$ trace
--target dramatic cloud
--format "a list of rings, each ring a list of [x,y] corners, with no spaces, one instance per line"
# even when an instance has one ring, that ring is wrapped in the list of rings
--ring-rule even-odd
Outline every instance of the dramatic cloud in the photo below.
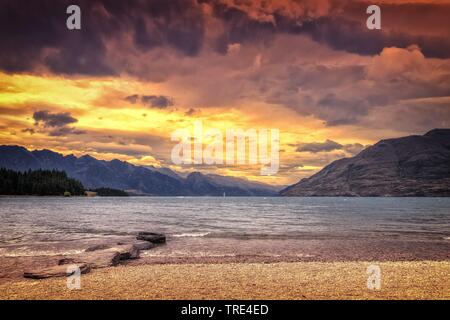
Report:
[[[164,96],[148,95],[150,96],[142,96],[141,99],[142,103],[151,107],[163,109],[173,105],[174,104],[171,98]]]
[[[450,57],[450,42],[447,37],[410,35],[406,33],[387,33],[383,31],[376,31],[368,30],[364,24],[359,21],[349,21],[342,18],[335,18],[325,17],[306,23],[301,27],[295,28],[296,32],[309,34],[313,39],[319,42],[324,43],[336,49],[364,55],[373,55],[378,53],[385,47],[395,46],[405,48],[411,45],[416,44],[422,48],[425,55],[429,57],[446,58]]]
[[[133,0],[124,2],[108,0],[81,0],[76,2],[82,9],[82,30],[70,31],[66,28],[66,8],[74,2],[67,0],[56,1],[48,0],[39,0],[27,2],[25,10],[23,3],[12,0],[5,0],[0,3],[0,67],[5,71],[16,72],[34,70],[43,65],[55,73],[93,75],[113,75],[121,71],[121,66],[113,66],[107,58],[108,40],[114,37],[132,37],[134,46],[140,50],[145,51],[162,46],[171,47],[187,55],[196,55],[202,46],[203,30],[203,17],[201,6],[193,0],[159,0],[145,1]],[[123,53],[130,53],[131,48],[122,48]]]
[[[166,108],[174,105],[174,102],[172,98],[166,96],[160,95],[144,95],[140,96],[136,94],[135,95],[127,96],[125,100],[133,104],[140,102],[144,105],[149,107],[161,109],[165,109]]]
[[[76,118],[72,117],[70,113],[52,113],[46,110],[34,112],[33,117],[36,126],[41,125],[45,128],[50,128],[47,133],[51,136],[60,137],[58,136],[77,135],[85,134],[86,131],[77,129],[73,127],[70,127],[67,125],[75,123],[78,121]],[[23,132],[35,133],[35,129],[24,129]]]
[[[2,0],[0,6],[0,143],[52,148],[67,153],[89,153],[103,159],[117,158],[143,164],[171,165],[170,153],[174,143],[169,139],[174,130],[191,127],[194,121],[202,121],[206,126],[224,131],[228,128],[280,128],[281,169],[278,183],[289,183],[312,174],[331,161],[356,154],[366,146],[384,138],[424,133],[435,127],[449,127],[450,118],[450,1],[378,0],[382,10],[382,30],[368,30],[365,25],[367,1],[313,0],[76,0],[82,11],[82,30],[70,31],[66,28],[66,7],[74,2],[46,0],[24,1]],[[201,168],[216,173],[230,173],[260,179],[253,167],[226,167]]]
[[[297,147],[296,151],[299,152],[310,152],[314,153],[321,152],[327,152],[335,150],[341,150],[344,146],[334,141],[328,139],[324,142],[320,143],[321,142],[307,143],[301,144]]]
[[[41,110],[43,111],[38,111],[34,112],[33,117],[33,118],[37,124],[41,123],[46,127],[61,127],[77,122],[77,119],[71,116],[69,112],[63,113],[52,113],[46,110]]]
[[[326,49],[315,48],[303,43],[310,51],[322,54],[320,62],[315,61],[301,50],[293,51],[291,55],[283,54],[282,58],[287,60],[289,67],[283,68],[283,64],[263,65],[259,71],[260,75],[258,84],[261,88],[258,95],[265,98],[266,102],[287,107],[294,110],[302,115],[311,115],[324,121],[327,126],[335,126],[360,124],[380,108],[399,110],[396,106],[401,105],[405,100],[444,97],[450,96],[450,60],[446,60],[426,58],[418,46],[411,46],[407,48],[385,47],[380,54],[372,57],[345,55],[327,56]],[[265,59],[270,62],[272,51],[267,51]],[[296,59],[295,54],[303,56]],[[423,132],[428,129],[422,128]]]
[[[143,1],[83,0],[76,1],[82,10],[82,29],[70,32],[65,26],[66,8],[73,3],[69,0],[54,1],[50,0],[29,1],[25,11],[22,3],[14,0],[3,0],[0,4],[0,69],[10,72],[37,71],[46,68],[55,73],[62,74],[105,76],[133,72],[129,67],[137,53],[144,53],[160,48],[170,49],[186,57],[198,56],[204,48],[212,48],[222,55],[238,53],[243,43],[264,44],[269,42],[278,34],[302,34],[336,49],[364,55],[378,54],[386,47],[394,46],[404,48],[414,44],[419,46],[426,57],[450,58],[450,44],[449,29],[450,3],[426,4],[427,16],[423,17],[424,3],[383,3],[383,13],[387,16],[382,31],[368,30],[365,25],[367,3],[360,1],[312,1],[308,0],[298,1],[291,0],[276,1],[160,0]],[[113,42],[121,43],[119,53]],[[436,22],[428,17],[436,15]],[[117,54],[121,59],[112,59]],[[152,74],[152,69],[144,71]],[[403,15],[409,18],[398,18]]]
[[[450,3],[422,3],[390,1],[385,1],[381,4],[383,26],[381,31],[368,30],[365,23],[367,18],[366,9],[368,5],[366,1],[335,1],[331,0],[319,1],[234,1],[222,1],[223,5],[216,8],[217,14],[227,20],[232,35],[237,35],[231,40],[251,40],[246,31],[250,28],[251,34],[262,37],[256,30],[266,29],[263,38],[267,39],[267,33],[282,33],[307,34],[315,40],[340,50],[366,55],[378,54],[384,47],[395,46],[404,48],[413,44],[419,44],[426,56],[444,58],[450,57],[450,23],[448,17],[450,13]],[[237,31],[240,27],[244,30],[240,36]]]
[[[24,128],[26,129],[22,129],[21,132],[26,133],[28,133],[32,135],[35,134],[35,130],[31,128]]]
[[[347,152],[351,155],[355,155],[364,149],[363,145],[359,143],[342,145],[332,140],[327,139],[325,142],[321,142],[305,143],[299,145],[296,150],[298,152],[307,152],[314,153],[325,152],[329,152],[337,150],[343,150]]]

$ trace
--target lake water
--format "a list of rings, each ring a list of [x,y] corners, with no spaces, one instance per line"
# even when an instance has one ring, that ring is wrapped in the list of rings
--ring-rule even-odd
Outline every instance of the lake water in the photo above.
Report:
[[[0,256],[11,257],[66,254],[80,252],[91,244],[131,239],[140,231],[162,232],[168,236],[167,245],[145,252],[144,257],[153,261],[186,260],[193,258],[241,259],[283,260],[314,259],[381,259],[398,258],[402,259],[429,258],[450,259],[450,198],[293,198],[275,197],[271,198],[239,197],[216,198],[202,197],[155,197],[95,198],[27,197],[0,197]]]

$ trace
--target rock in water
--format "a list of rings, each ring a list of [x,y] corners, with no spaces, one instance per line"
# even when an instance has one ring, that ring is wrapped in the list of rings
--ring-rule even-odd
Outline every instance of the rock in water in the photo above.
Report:
[[[141,251],[143,251],[151,249],[155,247],[156,245],[150,242],[141,240],[143,241],[120,242],[118,242],[117,245],[133,245],[133,246]]]
[[[138,258],[139,256],[140,247],[145,247],[135,243],[118,243],[117,245],[113,246],[105,244],[95,245],[90,247],[85,250],[85,252],[108,251],[116,251],[120,253],[120,255],[119,260],[123,260],[132,259]]]
[[[286,196],[450,196],[450,129],[435,129],[422,136],[411,136],[393,139],[383,140],[367,148],[354,157],[341,159],[333,162],[314,175],[299,182],[281,191],[279,195]]]
[[[134,259],[139,258],[140,251],[140,247],[145,248],[153,246],[153,244],[146,245],[143,243],[116,245],[112,247],[105,244],[98,245],[90,247],[80,254],[65,257],[59,260],[57,266],[45,268],[42,268],[23,273],[25,278],[42,279],[53,277],[59,277],[68,276],[71,274],[67,274],[67,267],[73,264],[78,265],[82,274],[89,272],[93,268],[102,268],[115,266],[122,260]]]
[[[124,245],[118,245],[111,247],[105,245],[101,245],[95,246],[89,248],[83,253],[77,255],[69,256],[63,259],[59,260],[59,265],[70,263],[84,263],[88,264],[93,268],[103,268],[107,267],[116,266],[119,262],[123,260],[134,259],[139,258],[140,251],[138,247],[132,244],[126,244]]]
[[[120,259],[120,253],[116,251],[103,250],[101,251],[95,251],[90,253],[80,254],[76,261],[78,261],[87,263],[93,267],[91,268],[101,268],[115,266],[119,263]]]
[[[32,279],[42,279],[54,277],[66,277],[71,275],[75,272],[67,273],[68,264],[64,265],[59,265],[52,267],[38,269],[26,272],[24,272],[24,277]],[[80,269],[81,274],[89,273],[91,269],[89,264],[85,263],[79,263],[75,265],[77,265]]]
[[[85,251],[86,252],[90,252],[102,250],[110,248],[112,246],[105,244],[98,244],[100,245],[96,245],[88,247]]]
[[[137,241],[133,243],[133,247],[134,246],[140,250],[143,251],[151,249],[155,247],[155,244],[151,243],[153,242],[145,241]]]
[[[140,250],[133,244],[130,244],[126,245],[120,245],[113,247],[107,250],[117,250],[119,253],[119,260],[122,260],[135,259],[139,258],[140,252]]]
[[[137,240],[142,240],[146,241],[156,244],[166,243],[166,236],[162,234],[147,232],[139,232],[137,236]]]
[[[85,263],[89,265],[94,269],[115,266],[120,262],[120,252],[116,250],[112,251],[108,249],[106,250],[101,250],[90,252],[86,252],[78,255],[70,256],[60,260],[58,264],[75,263],[73,262],[80,263]]]

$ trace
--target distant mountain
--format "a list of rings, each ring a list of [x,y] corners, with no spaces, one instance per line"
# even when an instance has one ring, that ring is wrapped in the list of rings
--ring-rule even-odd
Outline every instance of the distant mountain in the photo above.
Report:
[[[198,172],[194,172],[189,174],[186,178],[186,183],[190,190],[197,194],[212,196],[221,196],[225,194],[227,196],[258,196],[277,195],[277,188],[265,184],[249,181],[244,178],[229,177],[211,174],[206,175]]]
[[[40,150],[30,151],[23,147],[17,146],[0,146],[0,167],[18,171],[45,169],[53,169],[65,171],[69,177],[76,179],[82,182],[85,187],[91,189],[108,188],[124,190],[131,194],[163,196],[221,196],[225,194],[231,196],[276,196],[278,191],[275,187],[238,178],[225,177],[198,173],[192,173],[183,178],[168,168],[142,167],[118,160],[106,161],[96,159],[88,155],[77,157],[73,155],[66,156],[49,150]]]
[[[341,159],[333,162],[316,174],[280,191],[280,195],[287,196],[450,196],[450,129],[435,129],[422,136],[411,136],[394,139],[383,140],[364,150],[354,157]]]

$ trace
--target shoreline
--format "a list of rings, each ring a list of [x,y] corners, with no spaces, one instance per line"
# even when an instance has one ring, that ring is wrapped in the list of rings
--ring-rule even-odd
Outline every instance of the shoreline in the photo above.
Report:
[[[415,262],[426,261],[443,262],[450,261],[450,241],[444,241],[366,241],[348,240],[344,241],[328,240],[244,240],[223,239],[185,238],[177,238],[147,250],[141,250],[139,258],[134,258],[120,261],[118,266],[135,266],[142,267],[154,265],[162,266],[169,265],[193,265],[250,264],[303,263],[359,263],[368,261],[391,262]],[[22,281],[24,272],[58,265],[60,260],[76,255],[84,255],[86,248],[105,245],[112,247],[117,244],[119,240],[114,238],[109,242],[87,242],[75,252],[62,254],[46,255],[1,256],[0,263],[0,284]],[[127,238],[126,243],[132,243],[133,238]],[[94,268],[91,273],[95,273],[102,269]],[[62,248],[73,252],[73,248],[68,248],[63,246]]]
[[[67,290],[66,278],[57,278],[42,280],[21,280],[0,284],[0,299],[185,299],[340,299],[450,299],[450,260],[436,261],[336,262],[288,262],[266,263],[153,264],[139,265],[121,265],[109,268],[97,269],[93,272],[81,276],[81,290]],[[371,265],[378,265],[381,271],[381,290],[371,290],[367,288],[367,268]]]

